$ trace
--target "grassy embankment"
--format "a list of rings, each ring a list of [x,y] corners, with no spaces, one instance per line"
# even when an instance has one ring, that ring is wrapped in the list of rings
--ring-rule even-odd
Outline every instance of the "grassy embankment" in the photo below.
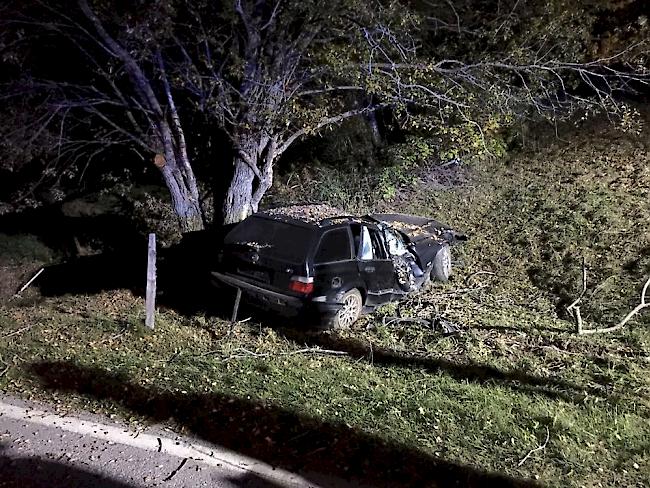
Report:
[[[155,333],[141,330],[142,301],[124,290],[19,300],[0,308],[0,388],[9,393],[131,417],[134,423],[173,417],[177,425],[207,439],[277,464],[395,484],[384,472],[428,466],[408,475],[443,485],[453,479],[478,485],[489,482],[473,469],[554,486],[647,486],[650,475],[650,313],[636,317],[622,333],[578,338],[562,309],[579,292],[582,256],[588,261],[590,290],[582,310],[588,326],[610,325],[637,303],[639,290],[650,271],[650,168],[648,151],[641,143],[596,124],[588,132],[563,133],[570,142],[552,141],[538,153],[521,153],[507,162],[489,162],[472,169],[467,185],[435,193],[423,185],[400,199],[401,211],[430,214],[467,232],[472,239],[455,253],[460,265],[454,280],[382,312],[386,315],[429,317],[436,312],[463,326],[464,333],[450,337],[410,324],[384,326],[381,312],[363,319],[349,332],[305,336],[294,328],[266,328],[253,320],[231,327],[220,318],[162,310]],[[347,352],[342,356],[296,352],[309,346]]]

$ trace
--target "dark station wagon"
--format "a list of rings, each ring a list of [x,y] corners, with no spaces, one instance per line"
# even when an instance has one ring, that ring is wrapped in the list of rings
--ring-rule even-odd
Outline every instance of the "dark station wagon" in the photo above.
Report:
[[[433,279],[447,281],[451,272],[450,245],[466,238],[448,227],[429,218],[398,214],[376,214],[359,217],[341,215],[329,206],[286,207],[254,214],[235,226],[226,236],[218,261],[218,270],[212,273],[216,283],[229,285],[241,289],[244,299],[256,306],[277,311],[286,316],[304,314],[328,328],[347,328],[355,322],[361,314],[420,289]]]

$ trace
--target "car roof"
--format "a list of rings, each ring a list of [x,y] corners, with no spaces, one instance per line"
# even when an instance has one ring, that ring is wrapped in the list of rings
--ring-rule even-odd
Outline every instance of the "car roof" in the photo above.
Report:
[[[296,205],[272,208],[255,214],[255,216],[259,216],[275,220],[282,221],[296,225],[308,226],[318,228],[322,228],[340,224],[351,223],[371,222],[373,220],[363,217],[347,215],[337,208],[323,204],[310,205]]]

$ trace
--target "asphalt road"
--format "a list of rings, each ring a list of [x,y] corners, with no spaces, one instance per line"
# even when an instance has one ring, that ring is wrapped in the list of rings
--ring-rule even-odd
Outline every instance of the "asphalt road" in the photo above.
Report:
[[[58,414],[51,408],[0,395],[0,488],[14,487],[25,488],[48,487],[52,488],[65,487],[116,488],[160,486],[169,487],[278,487],[341,486],[345,484],[330,480],[316,486],[295,474],[280,470],[261,462],[218,447],[198,443],[193,439],[177,435],[167,429],[155,426],[141,431],[133,430],[123,423],[82,412],[71,415]]]

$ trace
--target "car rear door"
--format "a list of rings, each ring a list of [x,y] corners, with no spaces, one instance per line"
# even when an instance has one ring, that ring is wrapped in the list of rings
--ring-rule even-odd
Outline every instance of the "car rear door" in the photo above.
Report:
[[[349,227],[347,225],[326,230],[322,235],[316,249],[314,256],[314,296],[325,296],[328,301],[333,301],[340,290],[346,290],[358,283],[358,274],[356,262],[354,258],[352,243],[352,237]]]
[[[394,276],[395,272],[392,260],[388,257],[388,253],[385,247],[383,239],[379,230],[373,226],[363,224],[359,226],[359,244],[357,252],[357,260],[359,273],[362,280],[366,283],[367,289],[367,297],[366,304],[373,306],[388,302],[392,298],[393,290]]]

